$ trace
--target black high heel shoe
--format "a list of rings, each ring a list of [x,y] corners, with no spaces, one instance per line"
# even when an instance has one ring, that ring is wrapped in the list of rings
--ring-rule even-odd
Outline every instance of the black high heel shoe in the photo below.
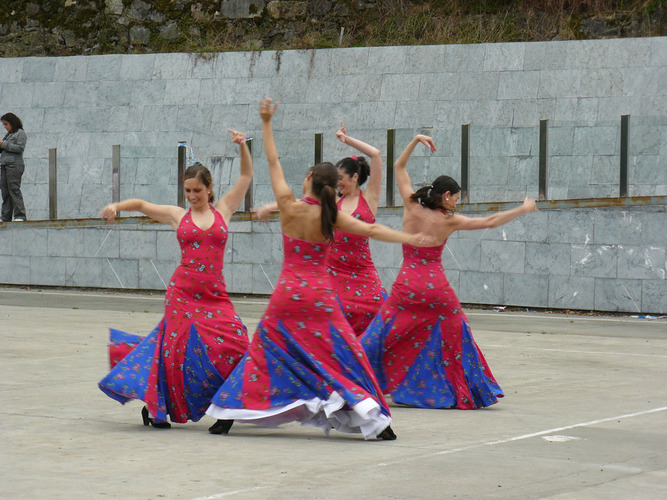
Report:
[[[165,421],[158,421],[152,418],[150,418],[149,413],[146,406],[144,406],[141,411],[142,418],[144,427],[149,425],[149,424],[156,428],[163,428],[167,429],[171,427],[170,423]]]
[[[378,439],[385,440],[396,440],[397,438],[396,434],[393,431],[390,426],[387,426],[377,437]]]
[[[233,424],[235,420],[222,420],[218,419],[209,429],[209,433],[214,434],[220,434],[227,435]]]

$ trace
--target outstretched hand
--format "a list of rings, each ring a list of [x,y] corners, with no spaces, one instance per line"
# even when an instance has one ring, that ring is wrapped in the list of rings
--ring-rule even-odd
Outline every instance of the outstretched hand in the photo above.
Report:
[[[107,222],[112,222],[116,219],[117,211],[114,203],[113,203],[106,206],[99,212],[98,216]]]
[[[267,204],[257,208],[251,208],[251,213],[255,214],[258,220],[261,224],[262,222],[268,225],[268,220],[269,216],[273,210],[272,204]]]
[[[336,136],[340,141],[344,143],[346,142],[347,134],[346,127],[345,127],[343,122],[341,120],[340,125],[341,125],[340,129],[336,132]]]
[[[232,134],[232,139],[231,137],[232,142],[238,144],[242,144],[246,141],[247,137],[245,133],[234,130],[230,128],[228,132]]]
[[[428,136],[420,134],[415,137],[415,139],[416,139],[427,147],[431,153],[435,152],[436,151],[436,147],[432,138]]]
[[[523,203],[523,207],[526,214],[531,212],[538,211],[535,200],[526,196]]]
[[[259,110],[259,114],[263,121],[270,121],[272,117],[275,113],[279,104],[276,101],[275,104],[271,98],[266,98],[260,101]]]

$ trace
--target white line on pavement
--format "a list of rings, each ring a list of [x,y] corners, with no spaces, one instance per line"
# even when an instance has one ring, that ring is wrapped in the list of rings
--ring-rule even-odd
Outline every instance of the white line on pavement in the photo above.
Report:
[[[531,347],[522,347],[518,350],[528,350],[539,351],[558,352],[572,354],[583,354],[606,355],[633,356],[663,358],[667,358],[667,355],[651,354],[644,354],[621,352],[605,351],[607,352],[597,351],[572,350],[547,348]],[[487,347],[500,348],[508,348],[516,351],[518,347],[514,346],[484,343],[483,345],[486,349]]]
[[[456,453],[475,449],[487,446],[492,446],[550,434],[560,432],[577,428],[590,426],[612,421],[646,415],[667,410],[666,406],[652,409],[611,417],[583,422],[579,423],[516,436],[498,440],[475,444],[458,448],[454,448],[408,458],[399,461],[378,463],[376,466],[382,466],[399,465],[408,461],[421,460],[436,456]]]
[[[268,488],[268,486],[264,486],[260,487],[254,487],[245,489],[237,490],[221,493],[215,494],[208,496],[202,497],[198,497],[190,500],[213,500],[226,497],[226,496],[255,491]]]

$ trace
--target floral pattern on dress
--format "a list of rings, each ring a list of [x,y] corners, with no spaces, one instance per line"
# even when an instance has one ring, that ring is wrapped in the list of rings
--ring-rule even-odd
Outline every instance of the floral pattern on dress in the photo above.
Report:
[[[387,296],[376,268],[372,260],[368,238],[336,230],[333,244],[328,263],[328,270],[331,277],[333,286],[338,296],[345,315],[358,336],[362,335],[364,331],[376,314]],[[375,217],[362,193],[360,191],[358,204],[352,216],[366,223],[375,223]],[[339,198],[338,203],[338,209],[342,206],[343,198]]]
[[[174,422],[198,421],[204,414],[211,398],[243,357],[249,343],[246,327],[236,313],[227,293],[223,273],[223,258],[228,235],[227,227],[220,213],[211,206],[214,213],[214,224],[204,231],[193,223],[190,210],[183,217],[176,231],[181,251],[181,261],[171,279],[165,295],[165,313],[157,328],[145,338],[111,329],[109,352],[113,370],[100,382],[100,388],[109,396],[123,403],[131,399],[145,400],[150,413],[160,420],[170,419]]]
[[[301,240],[283,235],[285,259],[280,277],[246,355],[213,398],[210,412],[214,417],[216,409],[239,410],[238,414],[228,413],[229,418],[246,418],[250,409],[255,415],[250,421],[262,425],[262,416],[269,410],[289,412],[290,405],[317,398],[327,402],[334,392],[344,400],[340,411],[345,412],[355,405],[370,399],[378,406],[387,423],[390,413],[361,345],[339,307],[326,270],[329,244]],[[327,422],[328,428],[337,428],[347,417],[322,411],[308,421]],[[303,414],[293,409],[286,420],[300,420]],[[266,425],[274,426],[276,421],[268,419]]]
[[[503,394],[473,338],[468,322],[457,297],[445,275],[441,259],[445,243],[439,246],[422,248],[403,245],[404,262],[388,298],[361,339],[362,343],[384,392],[389,392],[395,402],[426,408],[449,408],[472,409],[493,405]]]

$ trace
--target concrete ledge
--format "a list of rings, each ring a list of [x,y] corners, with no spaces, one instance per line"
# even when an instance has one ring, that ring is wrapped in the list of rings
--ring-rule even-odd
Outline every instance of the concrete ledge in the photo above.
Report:
[[[463,303],[667,314],[664,296],[667,271],[667,237],[664,230],[667,217],[667,196],[645,197],[542,201],[538,203],[541,211],[527,215],[499,228],[455,233],[444,250],[442,260],[449,278]],[[153,290],[164,289],[180,259],[179,248],[170,228],[144,217],[122,217],[110,225],[99,219],[76,219],[0,224],[0,283],[11,285],[82,287]],[[230,293],[270,295],[279,275],[282,259],[282,241],[277,215],[272,216],[268,226],[251,220],[251,213],[241,212],[233,216],[225,257],[225,276]],[[386,289],[390,290],[402,261],[401,245],[373,241],[371,247],[375,263]],[[462,204],[459,212],[471,216],[479,216],[517,206],[516,202]],[[377,222],[400,229],[403,207],[381,207]]]

